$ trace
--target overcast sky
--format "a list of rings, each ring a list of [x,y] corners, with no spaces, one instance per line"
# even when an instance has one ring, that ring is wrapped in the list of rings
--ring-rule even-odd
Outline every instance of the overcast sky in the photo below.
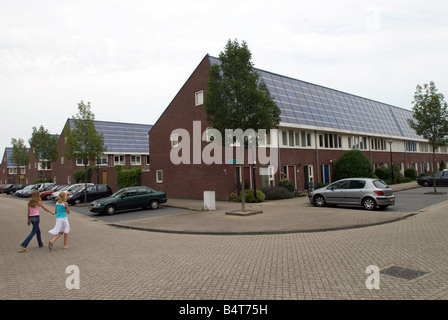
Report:
[[[100,0],[22,0],[18,1],[0,0],[0,105],[1,111],[0,156],[13,138],[21,138],[28,142],[33,127],[42,125],[52,133],[60,134],[67,119],[77,114],[77,104],[82,100],[90,103],[97,120],[154,124],[158,118],[206,54],[217,57],[229,39],[245,40],[252,52],[254,67],[401,107],[411,109],[416,85],[435,81],[438,90],[448,97],[448,1],[435,0],[427,1],[370,1],[226,0],[169,1],[133,0],[128,1]]]

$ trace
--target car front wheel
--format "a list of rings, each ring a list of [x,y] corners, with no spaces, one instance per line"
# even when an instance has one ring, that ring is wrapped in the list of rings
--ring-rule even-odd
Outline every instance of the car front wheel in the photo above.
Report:
[[[367,210],[375,210],[377,206],[376,201],[372,198],[368,197],[368,198],[363,199],[362,203],[363,207]]]
[[[108,207],[107,205],[104,212],[108,215],[112,215],[116,213],[116,207],[112,205],[108,205]]]
[[[326,204],[324,197],[321,195],[316,195],[313,199],[313,201],[316,206],[321,207],[325,206]]]

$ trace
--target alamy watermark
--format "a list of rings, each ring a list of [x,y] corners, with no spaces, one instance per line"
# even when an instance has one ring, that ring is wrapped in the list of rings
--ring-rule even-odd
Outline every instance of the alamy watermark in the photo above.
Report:
[[[78,266],[74,265],[70,265],[66,267],[66,273],[71,275],[67,276],[66,283],[66,288],[69,290],[76,289],[80,289],[80,271]]]
[[[188,130],[180,128],[173,130],[170,137],[172,148],[170,154],[170,159],[172,163],[176,165],[183,164],[249,164],[260,164],[260,175],[276,174],[278,167],[278,129],[272,129],[268,131],[264,129],[257,130],[249,129],[244,131],[241,129],[225,129],[224,138],[219,130],[212,128],[208,128],[202,132],[201,121],[193,121],[192,138]],[[245,160],[245,149],[247,149],[247,163]],[[204,149],[202,142],[208,142]]]
[[[370,265],[366,268],[365,273],[369,274],[369,275],[366,280],[365,283],[366,288],[370,290],[374,289],[379,290],[380,288],[380,271],[377,265]]]

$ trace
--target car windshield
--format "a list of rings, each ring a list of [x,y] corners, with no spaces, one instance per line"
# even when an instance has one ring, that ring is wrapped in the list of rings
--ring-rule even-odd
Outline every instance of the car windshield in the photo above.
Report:
[[[122,190],[119,190],[110,196],[110,197],[114,198],[119,197],[124,194],[124,193],[128,191],[129,190],[124,189],[120,189]]]

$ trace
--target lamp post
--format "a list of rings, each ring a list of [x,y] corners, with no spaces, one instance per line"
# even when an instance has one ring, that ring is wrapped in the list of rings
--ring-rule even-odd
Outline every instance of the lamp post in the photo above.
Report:
[[[394,172],[392,156],[392,146],[393,140],[389,139],[391,140],[388,140],[388,142],[390,146],[390,154],[391,170],[391,174],[392,184],[394,181]]]

